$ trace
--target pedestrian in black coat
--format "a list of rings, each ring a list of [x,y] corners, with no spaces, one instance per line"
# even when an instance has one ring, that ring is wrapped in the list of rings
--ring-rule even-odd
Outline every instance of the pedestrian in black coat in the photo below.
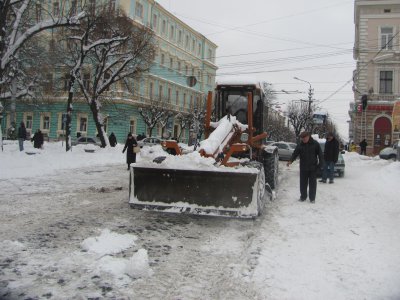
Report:
[[[321,178],[320,182],[326,183],[327,178],[329,177],[329,182],[330,184],[334,183],[334,167],[338,160],[339,152],[339,143],[332,133],[331,132],[327,134],[327,137],[324,152],[324,158],[325,162],[322,175],[322,180]]]
[[[368,143],[367,145],[366,139],[364,139],[359,143],[360,149],[360,154],[362,155],[366,155],[366,150]]]
[[[301,196],[299,200],[304,202],[307,198],[307,186],[309,191],[309,196],[310,202],[314,203],[315,202],[317,183],[317,169],[323,165],[323,156],[321,148],[318,142],[313,139],[308,132],[302,132],[300,135],[301,141],[296,147],[294,151],[290,160],[288,161],[287,166],[290,166],[295,159],[299,156],[300,158],[300,190]]]
[[[34,144],[34,148],[41,149],[44,142],[44,138],[42,133],[40,129],[39,128],[31,139],[31,142],[32,140]]]
[[[20,126],[18,129],[18,136],[17,134],[19,145],[19,150],[22,151],[24,150],[24,146],[23,144],[27,137],[27,133],[24,122],[22,122],[21,121]]]
[[[131,133],[128,133],[124,148],[123,147],[122,153],[124,153],[127,149],[126,160],[128,166],[127,170],[129,170],[130,166],[131,163],[135,163],[136,161],[136,153],[134,153],[133,148],[137,146],[137,142],[135,138],[133,137]]]
[[[113,147],[115,147],[117,143],[117,140],[115,134],[112,132],[109,137],[110,146]]]

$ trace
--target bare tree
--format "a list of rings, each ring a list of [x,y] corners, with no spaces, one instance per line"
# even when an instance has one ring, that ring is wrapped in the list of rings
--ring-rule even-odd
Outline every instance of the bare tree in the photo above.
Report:
[[[0,0],[0,96],[11,99],[11,121],[15,124],[15,102],[18,97],[29,95],[31,88],[35,83],[29,83],[29,80],[23,80],[25,73],[21,71],[21,49],[35,36],[49,29],[72,26],[79,24],[80,19],[84,17],[85,13],[73,14],[67,13],[64,9],[60,9],[56,12],[48,10],[41,6],[43,4],[30,0]],[[64,7],[65,2],[61,0],[61,7]]]
[[[158,124],[162,127],[165,127],[167,121],[173,114],[172,110],[165,99],[150,99],[146,104],[139,107],[139,112],[143,120],[147,126],[149,136],[152,136],[153,130]]]
[[[180,141],[182,134],[190,125],[192,118],[192,117],[190,114],[186,113],[180,113],[175,116],[175,122],[178,123],[179,129],[179,135],[177,136],[177,140]]]
[[[149,69],[154,58],[155,53],[154,34],[147,28],[136,24],[120,11],[112,13],[105,6],[92,14],[88,14],[78,29],[73,29],[73,33],[69,37],[69,42],[72,59],[67,60],[71,67],[69,90],[69,100],[67,108],[67,116],[70,115],[70,105],[73,95],[74,84],[77,83],[84,98],[89,106],[103,147],[109,145],[108,138],[104,130],[104,117],[101,111],[102,103],[107,100],[107,91],[119,82],[131,84]]]
[[[296,137],[304,130],[308,130],[311,129],[312,123],[312,116],[310,112],[309,107],[305,102],[299,101],[292,101],[288,106],[288,114],[287,116],[289,120],[289,122],[292,126],[294,130]]]

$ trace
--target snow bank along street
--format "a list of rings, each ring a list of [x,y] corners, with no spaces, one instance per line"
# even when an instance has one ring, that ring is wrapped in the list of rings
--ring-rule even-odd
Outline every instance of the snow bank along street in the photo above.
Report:
[[[125,169],[125,156],[121,153],[122,145],[108,149],[99,149],[94,153],[85,153],[82,147],[74,147],[72,152],[66,154],[60,143],[46,143],[45,148],[33,156],[18,152],[18,144],[5,144],[4,152],[0,152],[0,227],[0,299],[269,299],[400,299],[400,201],[398,183],[400,176],[400,163],[385,161],[346,152],[346,173],[344,178],[337,178],[334,185],[318,184],[316,203],[299,202],[298,161],[288,168],[282,163],[280,167],[280,184],[273,202],[268,203],[264,215],[256,220],[243,220],[159,213],[134,210],[128,206],[128,173]],[[141,156],[155,156],[159,150],[144,149]]]

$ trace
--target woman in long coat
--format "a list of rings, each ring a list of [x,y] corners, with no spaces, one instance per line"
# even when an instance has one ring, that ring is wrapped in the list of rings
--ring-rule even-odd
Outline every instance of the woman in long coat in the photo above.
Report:
[[[134,153],[133,148],[137,146],[137,142],[135,138],[133,137],[131,133],[130,134],[129,132],[126,140],[125,145],[122,152],[123,154],[127,149],[127,153],[126,158],[128,167],[127,170],[129,170],[130,164],[136,162],[136,153]]]

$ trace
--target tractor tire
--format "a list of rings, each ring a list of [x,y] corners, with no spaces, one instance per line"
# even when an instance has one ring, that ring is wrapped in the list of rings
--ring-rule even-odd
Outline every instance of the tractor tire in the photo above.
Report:
[[[279,161],[279,157],[277,149],[276,149],[272,152],[266,151],[265,148],[263,152],[262,150],[262,156],[261,158],[265,173],[265,179],[266,183],[268,183],[271,189],[273,189],[277,188],[278,182],[278,173]]]

